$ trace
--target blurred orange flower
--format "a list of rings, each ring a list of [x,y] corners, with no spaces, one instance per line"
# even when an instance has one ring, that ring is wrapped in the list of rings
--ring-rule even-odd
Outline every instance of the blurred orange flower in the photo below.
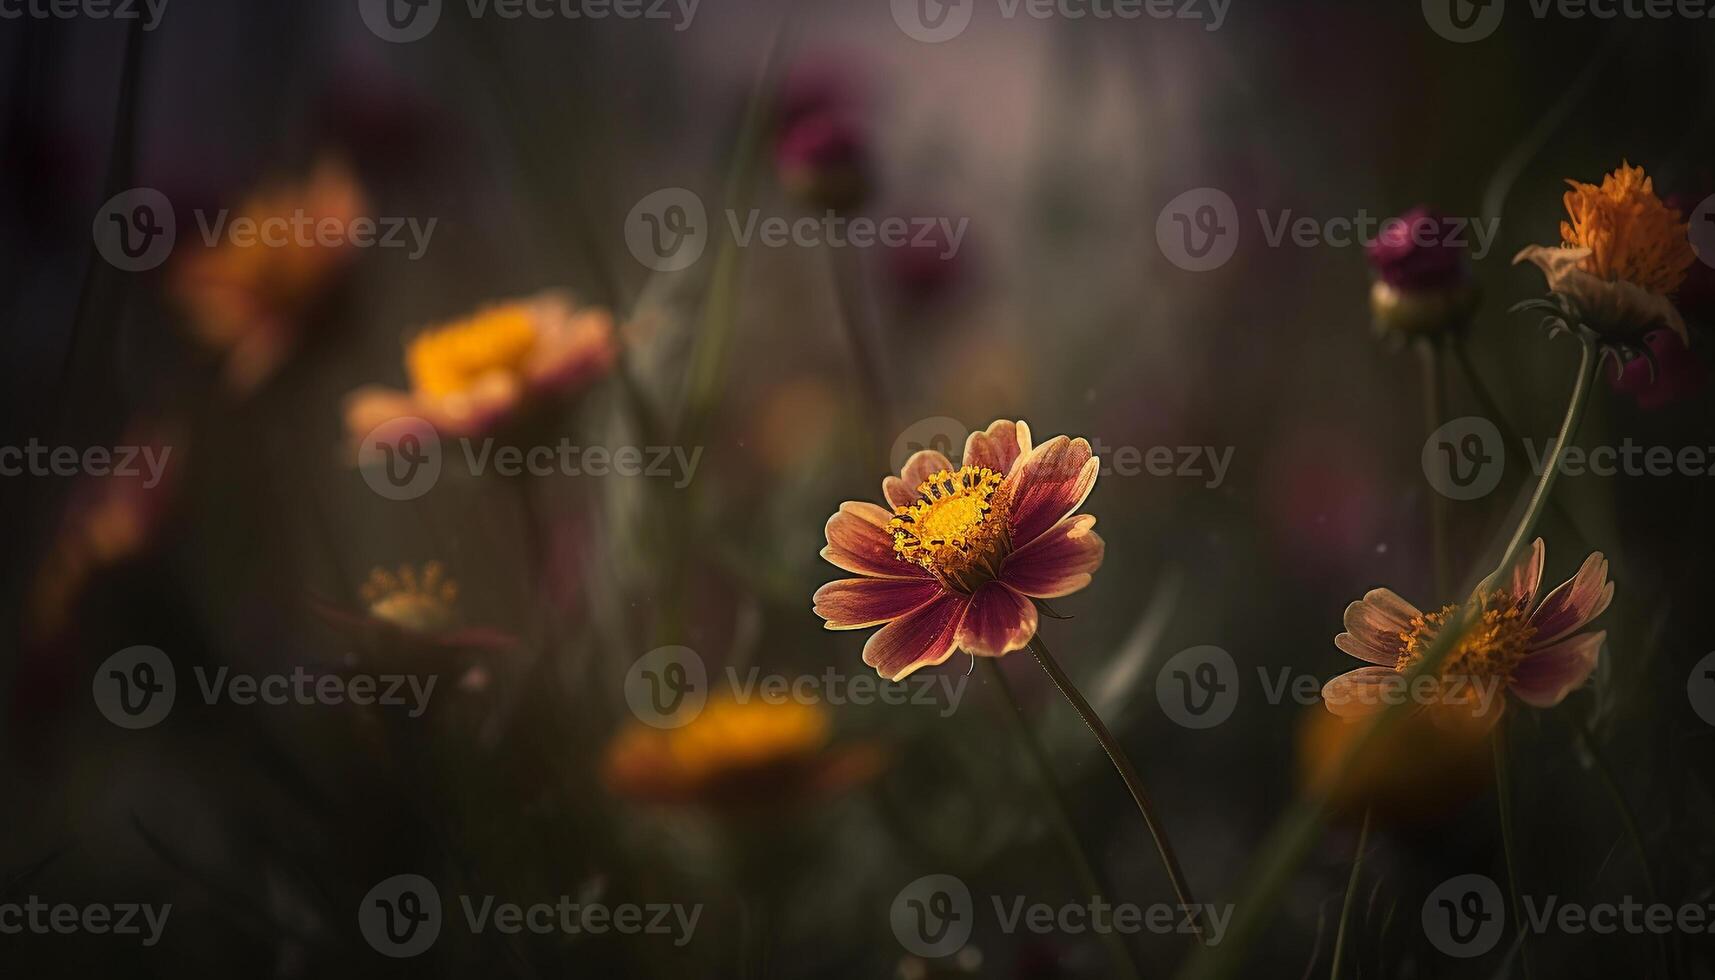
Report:
[[[1369,810],[1386,824],[1428,823],[1451,812],[1485,788],[1492,774],[1487,726],[1473,720],[1465,724],[1448,724],[1423,712],[1410,713],[1357,749],[1378,721],[1377,715],[1350,720],[1317,708],[1306,712],[1298,733],[1298,772],[1301,785],[1324,796],[1335,813],[1352,820]],[[1358,753],[1343,770],[1349,751]]]
[[[428,561],[419,568],[406,563],[393,570],[375,567],[359,592],[365,608],[356,611],[312,596],[312,608],[323,620],[343,632],[356,648],[352,658],[368,669],[463,671],[463,687],[482,687],[488,679],[487,669],[476,659],[485,654],[515,646],[518,638],[494,627],[460,627],[457,606],[459,588],[440,561]]]
[[[403,391],[372,385],[348,395],[345,412],[348,431],[357,442],[376,426],[395,418],[411,416],[423,418],[447,434],[464,435],[483,431],[510,419],[533,401],[571,394],[612,369],[618,350],[612,316],[602,308],[578,308],[564,295],[548,292],[526,299],[488,307],[461,321],[429,328],[408,343],[404,357],[411,390]]]
[[[332,225],[343,231],[336,237],[286,235],[285,241],[236,240],[231,236],[186,254],[169,272],[169,290],[187,314],[189,328],[197,341],[225,356],[224,379],[233,390],[245,394],[269,378],[295,347],[303,327],[304,314],[357,253],[346,233],[368,204],[352,172],[340,161],[324,158],[302,183],[265,188],[244,202],[226,224],[264,227],[284,220],[313,230]]]
[[[1635,339],[1654,326],[1666,325],[1688,341],[1686,323],[1670,298],[1682,283],[1695,256],[1681,212],[1662,203],[1644,169],[1624,164],[1604,178],[1600,186],[1567,180],[1572,189],[1563,196],[1569,220],[1561,222],[1561,246],[1530,246],[1518,253],[1513,262],[1529,261],[1544,272],[1550,291],[1572,300],[1594,330],[1608,338]]]
[[[831,746],[831,720],[820,706],[798,702],[738,701],[727,695],[712,698],[688,724],[666,730],[635,721],[609,743],[604,758],[604,782],[614,794],[641,802],[735,806],[814,800],[846,790],[872,777],[880,766],[880,754],[870,745]]]
[[[1066,596],[1087,586],[1103,560],[1104,542],[1093,530],[1095,516],[1074,514],[1094,487],[1099,464],[1086,440],[1059,436],[1035,447],[1026,423],[1000,420],[969,436],[958,469],[938,450],[920,450],[907,461],[900,476],[885,477],[882,490],[892,512],[870,502],[848,501],[826,523],[825,560],[860,577],[831,581],[814,593],[814,610],[831,630],[883,626],[865,644],[864,661],[885,678],[896,681],[919,669],[945,662],[958,649],[995,658],[1026,647],[1035,635],[1039,618],[1033,600]]]

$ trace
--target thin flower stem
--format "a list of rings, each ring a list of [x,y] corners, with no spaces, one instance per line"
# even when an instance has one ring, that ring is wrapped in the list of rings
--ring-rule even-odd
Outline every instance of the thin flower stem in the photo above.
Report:
[[[1127,787],[1154,841],[1168,877],[1182,910],[1192,916],[1199,944],[1206,944],[1201,924],[1196,922],[1195,915],[1200,908],[1194,901],[1172,847],[1155,814],[1150,800],[1134,767],[1121,746],[1056,661],[1038,633],[1031,641],[1029,647],[1039,663],[1099,742]]]
[[[1349,923],[1355,900],[1371,825],[1372,811],[1366,806],[1362,821],[1337,930],[1329,979],[1338,980]]]
[[[854,250],[827,249],[845,338],[850,349],[877,461],[883,469],[889,468],[888,443],[893,424],[888,407],[890,400],[876,354],[871,326],[873,321],[867,314],[869,292],[861,255]],[[851,251],[850,256],[841,256],[841,251]]]
[[[1584,719],[1566,713],[1567,719],[1579,743],[1592,761],[1593,767],[1615,807],[1627,836],[1635,851],[1653,905],[1661,904],[1649,858],[1635,814],[1626,799],[1611,769],[1597,747],[1594,736]],[[1661,957],[1662,977],[1672,976],[1666,935],[1657,935]]]
[[[1423,387],[1426,434],[1432,434],[1443,424],[1445,413],[1445,368],[1439,342],[1434,339],[1424,339],[1419,345],[1423,374]],[[1438,595],[1447,595],[1451,590],[1451,561],[1448,537],[1449,530],[1448,497],[1436,491],[1431,498],[1431,526],[1434,578]]]
[[[982,658],[1010,710],[1009,716],[1016,734],[1030,759],[1044,796],[1048,799],[1051,821],[1072,864],[1079,886],[1094,897],[1110,895],[1112,891],[1090,859],[1088,852],[1072,821],[1069,807],[1062,787],[1054,776],[1049,759],[1040,741],[1029,727],[1022,709],[997,659]],[[1130,948],[1115,930],[1105,930],[1103,935],[1116,965],[1126,976],[1136,980],[1140,975]]]
[[[1595,343],[1583,329],[1574,329],[1581,345],[1581,358],[1574,388],[1561,426],[1551,450],[1544,458],[1542,474],[1523,515],[1498,565],[1479,588],[1479,594],[1486,593],[1511,572],[1542,515],[1560,468],[1560,457],[1575,433],[1589,398],[1595,371]]]
[[[1504,726],[1496,729],[1491,738],[1499,815],[1508,880],[1508,894],[1511,913],[1519,931],[1519,951],[1524,977],[1529,980],[1532,975],[1528,937],[1520,899],[1520,879],[1518,873],[1512,829],[1511,793]]]

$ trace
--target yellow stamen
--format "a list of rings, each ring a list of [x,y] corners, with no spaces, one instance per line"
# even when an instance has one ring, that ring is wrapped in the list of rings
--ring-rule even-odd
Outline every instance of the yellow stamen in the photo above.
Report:
[[[359,592],[371,614],[378,618],[411,631],[426,632],[444,629],[453,623],[453,604],[458,596],[458,583],[444,576],[444,566],[438,560],[423,564],[421,576],[412,565],[401,565],[395,573],[379,567],[374,568]]]
[[[429,330],[411,341],[406,352],[406,364],[413,389],[434,396],[443,396],[465,392],[486,375],[497,374],[520,376],[537,343],[536,315],[528,305],[511,304],[483,311],[465,320]]]
[[[1488,596],[1480,619],[1470,627],[1441,662],[1440,675],[1443,680],[1456,678],[1463,682],[1457,689],[1470,697],[1480,697],[1479,685],[1467,682],[1498,681],[1503,684],[1509,681],[1536,631],[1529,623],[1527,613],[1509,592],[1497,592]],[[1399,635],[1403,643],[1395,668],[1403,674],[1420,662],[1440,630],[1460,607],[1448,604],[1437,611],[1415,617]]]
[[[1560,228],[1564,246],[1592,249],[1582,266],[1585,271],[1610,281],[1625,281],[1659,294],[1669,295],[1679,287],[1695,257],[1680,211],[1666,206],[1655,194],[1652,181],[1642,168],[1623,163],[1619,169],[1605,176],[1600,186],[1567,180],[1572,189],[1563,196],[1570,221],[1562,221]]]
[[[917,502],[895,508],[887,529],[894,534],[894,552],[899,559],[914,562],[945,580],[969,590],[995,576],[1010,544],[1007,528],[1008,494],[1001,491],[1002,475],[990,469],[966,466],[956,471],[941,470],[919,485]]]

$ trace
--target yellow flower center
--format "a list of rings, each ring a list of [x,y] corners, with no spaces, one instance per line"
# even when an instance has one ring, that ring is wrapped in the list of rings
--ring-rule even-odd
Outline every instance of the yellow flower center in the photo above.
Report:
[[[412,632],[431,632],[447,628],[453,621],[453,604],[458,594],[458,583],[444,576],[444,567],[440,562],[432,561],[425,564],[420,575],[411,565],[400,565],[396,574],[380,567],[373,569],[359,592],[373,616]]]
[[[1696,257],[1688,237],[1688,227],[1677,210],[1666,206],[1655,194],[1652,181],[1640,167],[1623,166],[1604,177],[1600,186],[1570,181],[1564,200],[1570,221],[1562,221],[1560,228],[1564,246],[1591,248],[1591,255],[1583,261],[1583,270],[1607,280],[1628,282],[1663,296],[1676,291]]]
[[[465,320],[427,331],[411,341],[406,352],[406,364],[413,389],[432,396],[444,396],[466,392],[486,376],[497,375],[515,377],[521,374],[537,343],[535,316],[531,308],[523,304],[511,304],[483,311]]]
[[[967,466],[954,471],[941,470],[917,487],[918,501],[894,508],[894,516],[887,527],[894,537],[894,552],[899,559],[914,562],[946,581],[969,590],[994,577],[1010,545],[1007,527],[1009,495],[1001,491],[1002,475],[990,469]]]
[[[1524,657],[1530,640],[1537,631],[1529,623],[1526,609],[1522,609],[1510,593],[1502,591],[1488,595],[1481,617],[1464,634],[1442,660],[1439,675],[1444,681],[1456,678],[1461,682],[1459,689],[1474,698],[1480,695],[1471,682],[1499,681],[1504,684],[1511,679],[1513,671]],[[1403,674],[1420,662],[1440,631],[1460,607],[1448,604],[1437,611],[1415,617],[1399,635],[1404,644],[1394,668]]]

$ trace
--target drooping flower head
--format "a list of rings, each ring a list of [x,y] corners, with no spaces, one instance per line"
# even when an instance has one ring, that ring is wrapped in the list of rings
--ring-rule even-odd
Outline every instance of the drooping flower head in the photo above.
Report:
[[[1371,664],[1331,679],[1322,690],[1328,710],[1346,717],[1366,717],[1404,699],[1454,722],[1475,718],[1488,727],[1501,717],[1507,693],[1534,707],[1552,707],[1585,682],[1596,666],[1605,632],[1577,632],[1606,609],[1615,590],[1607,578],[1608,563],[1600,553],[1591,553],[1575,576],[1538,601],[1545,551],[1542,539],[1535,540],[1529,558],[1515,569],[1507,585],[1480,596],[1480,614],[1442,659],[1435,677],[1422,677],[1408,689],[1404,676],[1421,662],[1445,626],[1460,619],[1460,607],[1452,604],[1426,614],[1388,589],[1375,589],[1346,608],[1345,630],[1334,639],[1339,650]]]
[[[486,431],[507,421],[534,404],[569,395],[610,370],[618,355],[612,317],[600,308],[576,308],[568,298],[553,292],[486,308],[465,319],[426,330],[408,343],[404,360],[411,388],[408,392],[379,387],[364,388],[347,397],[347,429],[357,441],[381,423],[411,415],[425,419],[445,434],[462,435]]]
[[[269,378],[295,347],[312,306],[356,255],[350,231],[366,206],[363,191],[346,165],[332,158],[323,160],[303,182],[266,188],[244,202],[228,224],[234,228],[248,226],[264,230],[255,239],[232,236],[189,253],[170,268],[170,291],[187,315],[188,326],[198,342],[224,355],[224,380],[234,390],[245,394]],[[338,234],[324,234],[324,228],[338,228]]]
[[[865,644],[864,660],[886,679],[898,680],[921,668],[945,662],[957,648],[980,656],[1000,656],[1025,647],[1035,635],[1039,615],[1033,600],[1065,596],[1086,587],[1103,558],[1104,543],[1094,531],[1095,517],[1075,514],[1094,486],[1099,465],[1087,440],[1058,436],[1036,447],[1026,423],[1000,420],[968,437],[960,467],[936,450],[922,450],[909,458],[900,475],[884,478],[882,492],[891,509],[866,502],[846,501],[827,523],[823,558],[858,577],[829,582],[815,593],[813,608],[831,630],[882,627]]]
[[[617,735],[606,749],[603,771],[605,785],[617,795],[640,802],[739,806],[808,801],[840,792],[872,776],[880,762],[870,745],[835,745],[831,720],[821,706],[793,701],[736,700],[729,695],[713,696],[689,723],[665,730],[636,721]]]
[[[1376,239],[1366,249],[1366,257],[1377,277],[1371,288],[1372,318],[1378,333],[1391,339],[1406,339],[1462,329],[1476,307],[1477,293],[1472,280],[1468,253],[1438,212],[1420,206],[1384,223]]]
[[[1666,326],[1687,341],[1686,323],[1671,299],[1696,257],[1681,212],[1663,203],[1643,169],[1625,163],[1597,185],[1568,180],[1571,189],[1563,196],[1568,218],[1560,224],[1562,243],[1557,247],[1534,245],[1521,250],[1513,262],[1530,261],[1543,271],[1552,294],[1569,304],[1580,320],[1607,342],[1635,346],[1643,334],[1653,327]]]

